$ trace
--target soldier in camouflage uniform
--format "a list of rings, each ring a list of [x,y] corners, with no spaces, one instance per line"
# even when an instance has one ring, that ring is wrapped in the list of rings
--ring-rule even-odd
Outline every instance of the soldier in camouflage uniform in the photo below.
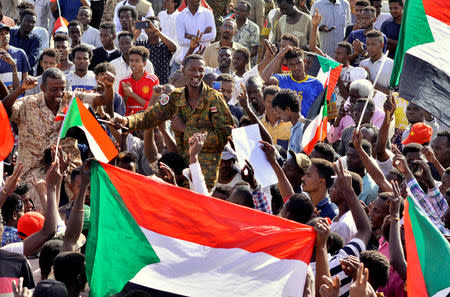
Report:
[[[229,109],[223,97],[220,93],[206,85],[203,81],[203,76],[205,68],[205,62],[203,57],[198,55],[190,55],[185,59],[183,69],[186,79],[186,87],[174,90],[169,96],[162,97],[156,105],[144,112],[126,117],[119,117],[114,119],[115,122],[123,125],[133,130],[143,130],[154,127],[170,119],[174,116],[179,119],[172,120],[172,128],[175,133],[178,151],[188,164],[189,158],[189,138],[196,133],[208,132],[207,138],[198,158],[205,178],[206,184],[210,190],[215,184],[217,179],[221,154],[231,132],[233,123]],[[180,129],[180,120],[182,128]]]
[[[24,167],[21,173],[21,179],[29,184],[34,174],[38,180],[45,179],[48,166],[44,161],[46,151],[56,144],[63,121],[54,121],[58,114],[63,114],[70,101],[73,97],[77,97],[84,102],[94,107],[111,104],[114,92],[113,91],[114,76],[108,72],[103,79],[106,89],[102,96],[96,93],[77,92],[69,92],[65,91],[66,82],[64,73],[60,70],[55,68],[49,68],[42,75],[43,81],[41,86],[42,90],[39,94],[26,96],[17,100],[12,97],[3,101],[5,108],[10,116],[10,121],[15,122],[18,126],[18,161],[22,163]],[[68,168],[68,172],[81,165],[81,156],[77,144],[77,140],[68,136],[59,143],[65,154],[70,154],[70,163]],[[35,189],[31,187],[30,194],[37,211],[43,212],[43,209]],[[27,77],[20,87],[23,91],[34,87],[35,78]],[[70,178],[66,178],[66,191],[70,195],[67,187],[70,182]]]

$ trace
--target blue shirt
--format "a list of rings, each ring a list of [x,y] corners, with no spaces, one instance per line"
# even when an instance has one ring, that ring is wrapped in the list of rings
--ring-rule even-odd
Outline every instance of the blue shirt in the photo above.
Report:
[[[381,32],[386,35],[386,37],[393,40],[397,40],[399,39],[399,35],[401,24],[399,24],[395,23],[392,17],[391,18],[383,22],[383,23],[380,29]],[[395,50],[391,50],[393,51],[390,51],[388,57],[392,58],[393,60],[395,57]]]
[[[113,103],[114,107],[114,112],[119,114],[122,116],[124,116],[126,112],[126,108],[125,104],[121,95],[116,92],[115,91]]]
[[[298,121],[295,125],[290,128],[290,132],[291,132],[289,141],[288,150],[288,151],[291,150],[295,152],[296,153],[300,153],[302,150],[302,145],[301,145],[303,134],[303,130],[304,124]]]
[[[30,32],[27,36],[21,37],[19,32],[21,28],[12,28],[10,31],[10,45],[23,49],[27,54],[28,61],[31,67],[35,65],[39,59],[40,53],[40,49],[42,45],[41,39],[36,33]]]
[[[354,41],[357,39],[363,43],[363,48],[366,49],[366,36],[364,33],[364,29],[358,29],[360,30],[355,30],[351,32],[347,40],[350,44],[353,44],[353,40]],[[384,44],[383,53],[385,53],[387,49],[387,39],[385,35],[383,33]],[[363,57],[359,59],[357,58],[352,65],[355,66],[359,65],[359,62],[364,59],[366,58],[364,57]],[[357,60],[357,64],[356,62]]]
[[[20,242],[22,241],[18,234],[17,228],[10,226],[4,225],[4,229],[1,242],[1,246],[3,246],[11,243]]]
[[[299,99],[301,103],[301,116],[307,117],[309,109],[316,98],[322,91],[323,87],[322,83],[313,77],[307,76],[304,80],[300,81],[296,81],[292,76],[292,74],[277,74],[272,75],[277,79],[279,87],[283,89],[290,89],[294,91],[298,94]]]
[[[60,5],[61,11],[61,15],[69,22],[76,19],[79,9],[82,5],[80,1],[81,0],[58,0]]]
[[[359,200],[363,201],[366,205],[368,205],[375,200],[378,196],[379,187],[378,186],[368,173],[362,178],[363,186],[363,187],[362,191],[359,196],[358,195]]]
[[[20,81],[22,78],[22,73],[26,73],[30,71],[31,68],[27,57],[25,53],[22,49],[17,48],[13,46],[9,46],[7,51],[12,57],[16,63],[17,70]],[[0,78],[6,86],[12,85],[12,70],[10,65],[4,61],[5,60],[0,59]]]
[[[320,211],[319,216],[323,218],[329,217],[332,221],[338,214],[339,213],[338,208],[335,204],[330,201],[330,198],[327,197],[323,199],[317,204],[317,210],[319,210]]]

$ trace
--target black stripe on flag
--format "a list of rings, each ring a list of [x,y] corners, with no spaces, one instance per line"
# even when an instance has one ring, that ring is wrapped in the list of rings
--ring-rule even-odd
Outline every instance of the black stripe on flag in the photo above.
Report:
[[[429,112],[450,127],[450,77],[444,72],[426,61],[407,53],[405,54],[402,72],[400,78],[399,89],[400,97],[414,103]]]

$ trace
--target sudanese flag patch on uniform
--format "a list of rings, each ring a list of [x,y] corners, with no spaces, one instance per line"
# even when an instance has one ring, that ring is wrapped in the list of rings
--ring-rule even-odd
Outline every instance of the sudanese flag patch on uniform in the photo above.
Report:
[[[216,106],[211,106],[210,108],[210,112],[213,113],[219,112],[218,111],[218,110]]]

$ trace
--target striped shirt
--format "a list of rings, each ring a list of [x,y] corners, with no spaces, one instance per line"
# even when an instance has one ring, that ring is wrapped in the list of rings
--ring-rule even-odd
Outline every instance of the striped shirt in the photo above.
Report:
[[[252,196],[254,203],[256,211],[257,210],[271,214],[272,214],[271,205],[266,196],[264,192],[261,188],[261,185],[259,185],[254,189],[252,189]]]
[[[344,297],[349,296],[349,289],[352,283],[352,277],[346,275],[342,268],[340,261],[341,260],[350,256],[354,256],[359,258],[361,253],[366,250],[366,246],[362,240],[358,238],[354,238],[346,245],[341,249],[339,251],[336,255],[332,256],[329,260],[329,266],[331,277],[339,276],[341,283],[339,294],[340,297]],[[316,275],[316,270],[315,261],[310,264],[313,271]]]
[[[442,210],[445,209],[445,202],[441,201],[445,199],[441,193],[437,194],[433,192],[432,198],[424,193],[424,192],[420,187],[416,179],[414,178],[407,182],[407,186],[411,193],[411,197],[421,208],[424,213],[439,230],[445,235],[450,235],[450,230],[446,228],[439,214],[443,214]],[[433,203],[438,208],[437,212],[430,200],[435,200]],[[448,209],[448,203],[447,206]]]

